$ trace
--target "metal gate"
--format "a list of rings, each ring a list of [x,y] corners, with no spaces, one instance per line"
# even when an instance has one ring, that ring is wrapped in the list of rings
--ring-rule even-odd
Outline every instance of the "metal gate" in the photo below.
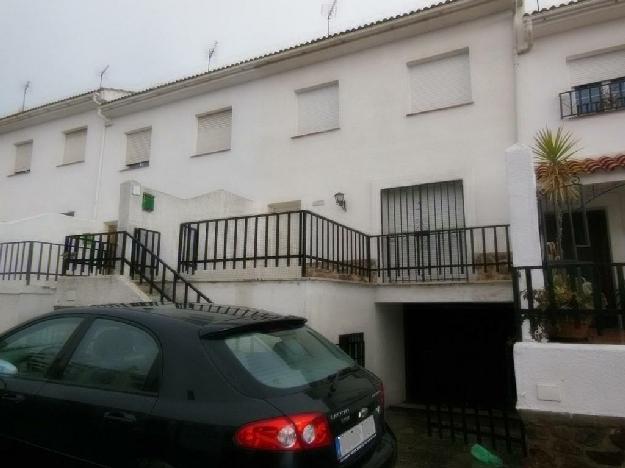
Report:
[[[486,443],[494,450],[505,450],[509,453],[520,452],[523,456],[527,455],[525,432],[523,422],[515,409],[516,397],[513,387],[514,381],[512,354],[512,342],[506,344],[505,359],[511,366],[507,370],[507,385],[499,385],[493,381],[492,386],[499,394],[497,399],[481,394],[482,389],[473,385],[474,379],[488,379],[486,372],[480,372],[480,362],[476,362],[474,367],[469,368],[455,379],[458,386],[462,388],[464,399],[446,399],[446,393],[434,375],[432,379],[432,390],[425,404],[428,435],[431,437],[436,436],[442,439],[459,440],[466,444],[476,442],[481,444]]]

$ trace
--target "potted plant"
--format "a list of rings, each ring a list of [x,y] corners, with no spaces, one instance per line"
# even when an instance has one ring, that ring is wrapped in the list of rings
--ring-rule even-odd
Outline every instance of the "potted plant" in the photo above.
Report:
[[[594,309],[593,284],[581,275],[570,275],[561,269],[553,271],[549,280],[549,287],[534,291],[534,298],[536,309],[542,313],[542,317],[533,324],[534,333],[538,333],[540,338],[560,339],[568,341],[584,341],[588,339],[593,316],[587,311]],[[523,296],[527,299],[527,291]]]

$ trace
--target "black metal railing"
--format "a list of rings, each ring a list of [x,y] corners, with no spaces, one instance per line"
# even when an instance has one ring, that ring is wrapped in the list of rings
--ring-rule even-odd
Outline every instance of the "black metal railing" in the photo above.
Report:
[[[560,93],[560,109],[562,118],[575,117],[592,114],[625,109],[625,77],[607,82],[600,83],[579,87],[572,90]]]
[[[604,264],[585,262],[573,262],[513,268],[513,282],[515,306],[518,312],[519,322],[529,321],[531,334],[537,339],[546,339],[557,342],[573,342],[625,344],[625,263],[614,263]]]
[[[27,285],[30,284],[32,279],[57,280],[62,273],[64,246],[60,244],[36,241],[17,241],[0,243],[0,280],[25,280]]]
[[[184,278],[176,270],[165,263],[154,251],[144,244],[140,240],[124,231],[102,233],[67,236],[65,243],[65,259],[62,274],[91,276],[113,274],[127,274],[140,284],[146,284],[149,294],[155,295],[162,301],[170,301],[176,303],[206,302],[211,303],[210,299]]]
[[[508,279],[511,258],[508,225],[497,225],[395,234],[369,235],[309,211],[302,210],[282,213],[261,214],[183,223],[180,228],[178,270],[190,274],[200,270],[229,270],[259,268],[283,268],[296,270],[299,277],[328,277],[375,282],[401,282],[455,280]]]
[[[510,267],[509,225],[493,225],[489,226],[422,231],[411,233],[371,236],[372,245],[371,254],[373,259],[370,263],[372,272],[381,282],[395,282],[467,280],[488,280],[508,278]]]

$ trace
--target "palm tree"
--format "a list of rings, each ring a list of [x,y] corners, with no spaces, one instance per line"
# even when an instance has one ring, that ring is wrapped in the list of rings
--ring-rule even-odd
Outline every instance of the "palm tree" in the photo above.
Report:
[[[555,133],[549,128],[540,129],[534,139],[535,144],[532,149],[536,157],[535,161],[538,168],[538,181],[539,191],[553,204],[556,223],[556,256],[562,259],[562,215],[564,206],[579,197],[578,185],[574,184],[577,175],[569,163],[573,156],[579,151],[578,142],[571,133],[559,127]]]

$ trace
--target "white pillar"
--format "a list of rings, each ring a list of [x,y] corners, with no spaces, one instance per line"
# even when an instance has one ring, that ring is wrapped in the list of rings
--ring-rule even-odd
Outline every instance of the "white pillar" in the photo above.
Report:
[[[536,195],[537,191],[532,152],[526,145],[516,144],[506,150],[506,171],[508,195],[512,257],[514,266],[538,266],[542,265],[541,245],[539,228],[538,205]],[[532,274],[532,283],[534,288],[541,288],[544,284],[544,279],[541,270],[534,270]],[[525,342],[531,340],[528,320],[522,325],[522,337]],[[521,293],[525,287],[522,277],[519,287]]]

